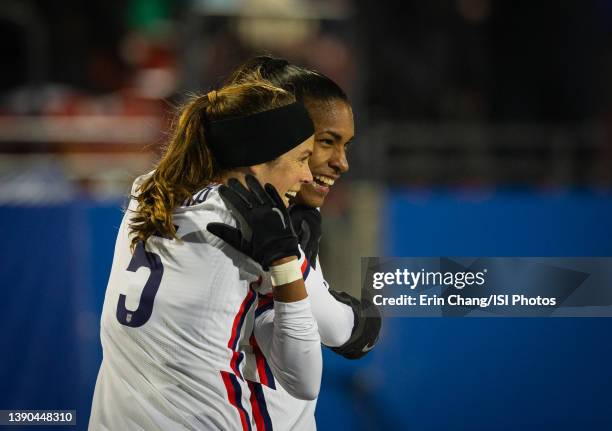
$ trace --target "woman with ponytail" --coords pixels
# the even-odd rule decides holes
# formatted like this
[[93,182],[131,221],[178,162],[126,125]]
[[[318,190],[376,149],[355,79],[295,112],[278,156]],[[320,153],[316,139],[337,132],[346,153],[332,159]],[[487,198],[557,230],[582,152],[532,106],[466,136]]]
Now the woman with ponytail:
[[[103,358],[96,384],[89,426],[90,430],[165,430],[200,429],[249,430],[271,421],[260,396],[261,386],[280,387],[300,400],[317,398],[321,373],[320,340],[301,272],[304,259],[287,210],[288,200],[313,179],[308,167],[313,144],[313,124],[307,112],[292,94],[258,78],[244,83],[236,83],[190,100],[180,111],[173,134],[155,170],[135,180],[130,201],[119,231],[101,319]],[[269,308],[275,309],[275,319],[254,319],[256,315]]]

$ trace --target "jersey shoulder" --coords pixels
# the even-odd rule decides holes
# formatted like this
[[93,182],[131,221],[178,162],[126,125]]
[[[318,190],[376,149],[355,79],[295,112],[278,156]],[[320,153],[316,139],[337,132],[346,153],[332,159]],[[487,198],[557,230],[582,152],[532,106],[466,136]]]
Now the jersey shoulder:
[[[177,228],[177,234],[178,238],[189,243],[207,243],[218,248],[224,248],[228,246],[221,239],[208,232],[206,228],[209,223],[222,223],[234,227],[238,225],[233,215],[219,194],[219,183],[212,183],[202,188],[186,199],[173,210],[173,222]],[[132,184],[129,203],[126,214],[128,224],[138,205],[137,198],[145,181],[153,176],[156,171],[152,171],[136,178]]]

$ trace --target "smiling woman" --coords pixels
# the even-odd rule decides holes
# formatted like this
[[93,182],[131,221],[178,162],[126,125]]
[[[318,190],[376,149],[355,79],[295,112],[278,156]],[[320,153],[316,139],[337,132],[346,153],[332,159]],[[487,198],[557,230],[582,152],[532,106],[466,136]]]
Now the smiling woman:
[[[280,389],[297,399],[312,400],[318,396],[322,366],[320,341],[301,271],[304,261],[288,214],[287,203],[300,187],[313,181],[308,165],[313,145],[313,124],[306,110],[290,93],[259,79],[248,83],[227,86],[191,100],[181,109],[174,134],[154,171],[135,179],[130,201],[119,231],[101,319],[103,359],[97,379],[89,426],[91,430],[249,429],[265,420],[266,410],[259,395],[262,385]],[[254,318],[258,311],[272,304],[277,317],[272,321]],[[263,291],[262,279],[272,284]]]
[[[138,208],[130,228],[133,234],[132,245],[145,240],[154,233],[176,238],[176,230],[172,222],[172,212],[178,204],[211,183],[227,181],[229,177],[250,173],[261,176],[261,181],[270,182],[276,187],[282,196],[291,190],[299,189],[301,184],[313,181],[307,163],[312,151],[312,123],[302,105],[296,102],[291,94],[262,81],[225,86],[221,91],[212,91],[204,96],[193,98],[184,108],[179,116],[177,129],[156,169],[142,181],[135,199],[138,203]],[[282,124],[282,134],[278,129]]]
[[340,98],[317,100],[305,97],[304,101],[315,126],[315,148],[310,162],[310,166],[314,179],[313,183],[302,186],[297,202],[313,207],[322,207],[330,189],[335,183],[349,168],[346,152],[354,137],[354,123],[352,110],[348,101]]
[[313,177],[309,168],[309,159],[311,158],[313,145],[313,138],[311,137],[299,145],[293,148],[273,161],[250,167],[238,170],[246,173],[251,172],[261,181],[273,184],[283,198],[286,206],[289,206],[289,200],[294,198],[302,187],[312,182]]
[[303,186],[295,202],[311,207],[321,207],[332,186],[349,168],[346,153],[354,138],[355,131],[352,109],[346,94],[335,82],[323,74],[291,64],[283,59],[266,56],[258,56],[247,61],[231,74],[226,83],[239,83],[262,77],[275,85],[293,93],[298,101],[302,102],[307,109],[313,121],[315,129],[315,141],[310,166],[315,181]]

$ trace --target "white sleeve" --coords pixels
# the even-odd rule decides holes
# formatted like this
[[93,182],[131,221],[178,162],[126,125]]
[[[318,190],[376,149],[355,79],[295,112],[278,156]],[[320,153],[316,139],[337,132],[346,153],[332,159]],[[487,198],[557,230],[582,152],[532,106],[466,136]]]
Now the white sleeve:
[[317,269],[310,267],[308,272],[304,272],[305,284],[311,303],[312,313],[317,323],[321,340],[324,345],[331,347],[337,347],[341,346],[347,342],[351,336],[354,326],[355,317],[351,307],[335,299],[329,292],[328,283],[323,279],[321,268],[317,258]]
[[312,315],[309,297],[299,301],[288,303],[274,301],[274,311],[264,313],[256,319],[254,329],[257,342],[264,355],[267,359],[274,376],[288,393],[296,398],[306,400],[313,400],[317,398],[320,387],[322,368],[321,342],[317,328],[317,324]]

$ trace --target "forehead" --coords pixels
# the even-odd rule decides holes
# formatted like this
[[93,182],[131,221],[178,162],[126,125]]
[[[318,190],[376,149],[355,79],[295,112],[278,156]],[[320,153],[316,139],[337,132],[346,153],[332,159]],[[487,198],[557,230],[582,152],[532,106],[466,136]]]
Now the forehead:
[[311,136],[295,147],[294,147],[286,153],[279,157],[283,159],[283,156],[294,157],[302,156],[305,154],[307,154],[313,150],[314,139],[314,135]]
[[311,116],[317,133],[321,132],[327,129],[335,131],[340,134],[346,139],[351,138],[354,133],[354,128],[353,115],[351,107],[347,102],[337,99],[327,101],[314,101],[306,102],[306,106],[308,111]]

